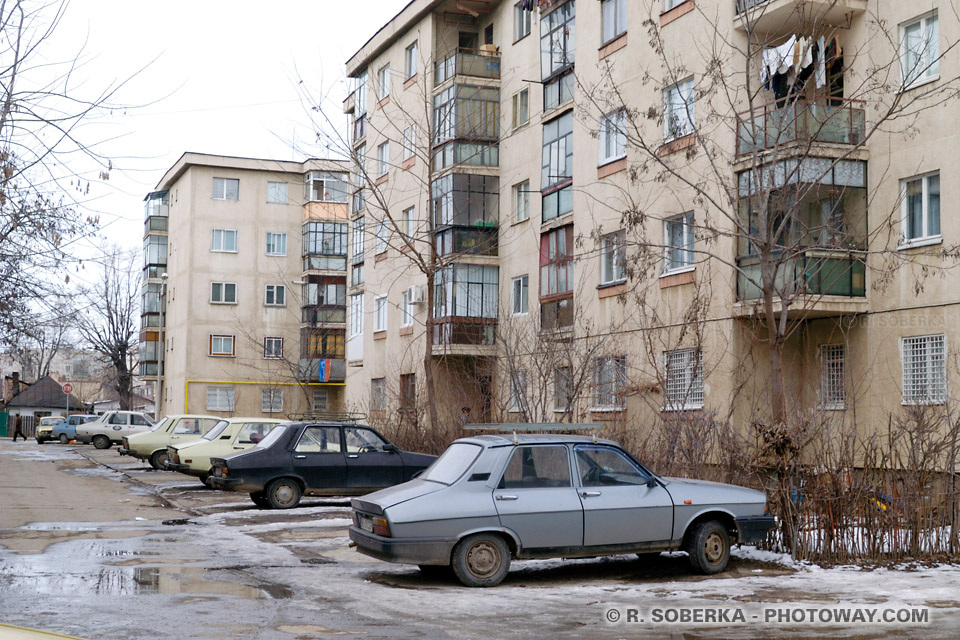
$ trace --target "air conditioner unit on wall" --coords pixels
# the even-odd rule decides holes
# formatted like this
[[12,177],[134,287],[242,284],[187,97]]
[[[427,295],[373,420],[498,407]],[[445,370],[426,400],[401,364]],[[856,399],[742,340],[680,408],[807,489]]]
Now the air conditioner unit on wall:
[[407,297],[410,303],[415,304],[422,304],[425,300],[425,286],[421,285],[413,285],[407,288]]

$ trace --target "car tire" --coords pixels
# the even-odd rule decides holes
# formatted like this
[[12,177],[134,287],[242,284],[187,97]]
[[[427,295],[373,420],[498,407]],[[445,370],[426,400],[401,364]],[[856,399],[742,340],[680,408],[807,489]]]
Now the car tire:
[[202,473],[199,475],[199,479],[201,483],[209,488],[211,487],[208,483],[209,478],[210,474],[208,473]]
[[66,434],[60,434],[59,439],[60,443],[65,445],[69,443],[70,439],[69,438]]
[[509,549],[503,538],[495,534],[482,533],[469,536],[460,541],[454,549],[453,554],[452,568],[456,576],[464,585],[472,587],[492,587],[500,583],[506,576],[508,572],[511,558]]
[[111,445],[110,439],[106,436],[99,434],[92,437],[92,443],[96,449],[108,449]]
[[46,441],[43,438],[37,437],[36,440],[38,444],[42,444]]
[[715,574],[725,570],[730,557],[729,531],[720,521],[712,520],[698,524],[692,533],[687,550],[690,562],[693,568],[705,574]]
[[256,506],[262,508],[268,508],[271,506],[265,495],[261,492],[254,492],[249,494],[251,499]]
[[267,485],[264,494],[271,508],[278,509],[287,509],[295,507],[299,504],[302,493],[300,486],[296,481],[290,478],[281,478],[272,481]]
[[161,470],[164,468],[164,462],[168,459],[168,455],[166,449],[156,451],[150,456],[149,463],[154,469]]

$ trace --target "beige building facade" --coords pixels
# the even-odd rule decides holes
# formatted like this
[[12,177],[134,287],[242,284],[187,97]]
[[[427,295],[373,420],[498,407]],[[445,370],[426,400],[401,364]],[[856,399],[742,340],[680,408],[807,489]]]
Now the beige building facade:
[[177,413],[285,417],[342,409],[345,372],[344,359],[348,174],[345,162],[321,160],[298,162],[239,158],[185,152],[145,199],[144,269],[140,345],[140,376],[155,383],[159,415]]
[[424,419],[426,361],[434,375],[441,421],[452,425],[469,406],[472,421],[602,421],[629,428],[704,415],[742,425],[780,415],[811,416],[868,431],[881,429],[890,415],[914,404],[948,407],[957,370],[960,291],[957,276],[960,225],[948,215],[956,141],[959,22],[945,3],[878,0],[578,0],[525,2],[413,0],[346,63],[356,88],[343,105],[351,119],[352,197],[346,403],[387,420]]

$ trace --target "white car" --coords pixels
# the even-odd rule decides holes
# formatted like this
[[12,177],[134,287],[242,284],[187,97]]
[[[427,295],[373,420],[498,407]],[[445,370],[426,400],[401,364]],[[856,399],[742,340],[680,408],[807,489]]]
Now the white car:
[[125,411],[111,411],[105,413],[95,421],[77,426],[77,439],[84,444],[93,443],[96,448],[101,449],[109,448],[111,444],[120,444],[123,437],[149,430],[153,423],[147,415],[141,412]]

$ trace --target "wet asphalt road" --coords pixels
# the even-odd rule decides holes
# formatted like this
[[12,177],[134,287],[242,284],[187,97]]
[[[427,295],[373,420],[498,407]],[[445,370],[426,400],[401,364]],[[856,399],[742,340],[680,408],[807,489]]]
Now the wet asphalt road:
[[[837,602],[839,595],[810,593],[790,581],[798,576],[780,565],[734,558],[728,572],[714,579],[689,575],[685,558],[664,556],[645,561],[629,557],[571,562],[519,562],[501,588],[469,590],[452,581],[423,578],[416,568],[375,562],[347,548],[348,499],[305,499],[302,507],[288,511],[258,510],[246,495],[207,490],[195,478],[153,470],[146,464],[87,446],[1,442],[0,446],[0,479],[4,494],[0,520],[0,622],[90,638],[244,638],[281,639],[355,636],[380,638],[635,637],[721,638],[730,637],[916,637],[918,629],[805,629],[714,626],[691,628],[609,625],[603,617],[612,606],[715,606],[774,599],[821,603]],[[953,637],[960,624],[960,604],[950,601],[942,609],[951,613],[936,627],[923,627],[924,637]]]

